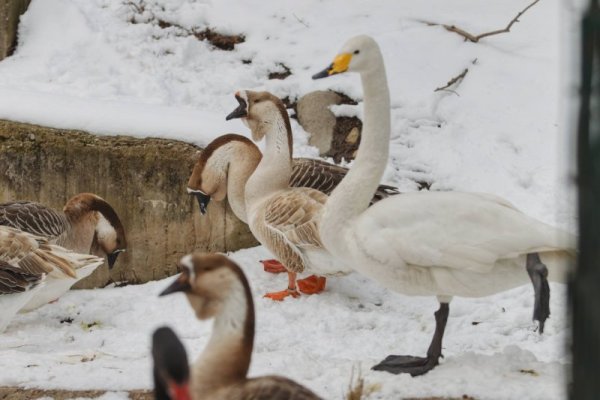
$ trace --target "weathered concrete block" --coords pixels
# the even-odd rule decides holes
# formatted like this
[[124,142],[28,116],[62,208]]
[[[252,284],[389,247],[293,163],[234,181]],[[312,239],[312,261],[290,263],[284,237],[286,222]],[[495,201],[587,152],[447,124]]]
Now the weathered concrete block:
[[125,226],[129,250],[120,256],[110,276],[106,264],[81,283],[79,287],[102,287],[111,280],[139,282],[163,278],[176,272],[175,263],[181,256],[194,250],[215,251],[231,251],[257,244],[246,225],[237,219],[226,203],[211,202],[208,215],[200,216],[194,199],[186,194],[186,185],[200,148],[178,141],[152,138],[140,139],[124,136],[95,136],[86,132],[56,129],[0,120],[0,202],[22,199],[37,201],[60,209],[72,195],[82,192],[93,192],[107,200],[116,210]]
[[0,0],[0,61],[12,53],[16,44],[19,18],[27,9],[31,0]]

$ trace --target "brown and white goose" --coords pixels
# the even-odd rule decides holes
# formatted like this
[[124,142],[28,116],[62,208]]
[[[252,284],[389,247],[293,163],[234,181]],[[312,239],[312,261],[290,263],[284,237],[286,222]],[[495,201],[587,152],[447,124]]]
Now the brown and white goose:
[[78,254],[67,250],[59,246],[50,244],[47,239],[5,226],[0,226],[0,333],[4,330],[12,317],[30,303],[41,297],[46,297],[49,291],[51,299],[56,286],[49,277],[62,275],[67,279],[73,280],[76,275],[76,271],[89,265],[96,266],[101,264],[104,260],[94,256]]
[[299,297],[296,287],[296,275],[307,270],[316,275],[297,281],[301,292],[312,294],[322,291],[325,286],[325,278],[317,275],[334,275],[347,273],[351,271],[347,266],[337,260],[323,247],[318,230],[318,224],[327,195],[315,189],[290,187],[289,184],[292,173],[292,135],[288,114],[280,99],[268,92],[241,91],[235,94],[240,106],[228,115],[226,119],[241,118],[251,130],[253,139],[257,141],[266,138],[266,144],[264,156],[247,182],[244,194],[248,224],[255,237],[282,262],[288,273],[288,289],[265,295],[275,300],[281,300],[288,296]]
[[[187,189],[188,193],[196,197],[199,204],[201,214],[205,214],[210,200],[220,201],[227,198],[235,215],[242,221],[247,222],[245,206],[244,191],[246,183],[262,159],[262,155],[258,147],[249,139],[243,136],[235,134],[226,134],[215,139],[202,151],[189,179]],[[329,195],[346,174],[348,169],[322,160],[306,158],[293,158],[292,163],[292,175],[288,186],[295,187],[306,187],[315,189]],[[400,193],[397,188],[380,184],[370,202],[374,203],[389,196]]]
[[[109,267],[112,268],[119,253],[126,249],[126,239],[123,226],[118,216],[112,207],[104,200],[98,196],[90,193],[81,193],[70,199],[66,204],[62,212],[53,209],[39,203],[24,201],[11,202],[0,204],[0,226],[7,226],[45,238],[52,244],[56,244],[74,252],[84,254],[106,255]],[[93,262],[79,263],[72,273],[67,273],[54,269],[47,278],[45,286],[21,311],[30,311],[58,298],[67,291],[78,281],[88,276],[98,267],[103,264],[101,259],[92,256]]]
[[106,256],[109,268],[113,267],[119,253],[125,251],[127,246],[124,228],[117,214],[110,204],[100,197],[91,193],[81,193],[71,198],[60,212],[37,202],[23,201],[0,203],[0,225],[8,226],[39,236],[47,238],[50,242],[79,253],[89,253]]
[[315,400],[320,398],[316,394],[303,386],[289,379],[279,376],[267,376],[248,379],[247,374],[251,360],[255,330],[255,317],[252,294],[247,279],[238,265],[223,255],[194,253],[181,258],[180,265],[183,271],[177,279],[159,295],[163,296],[177,292],[184,292],[197,317],[201,320],[214,318],[213,332],[203,352],[192,367],[191,382],[191,392],[193,400],[241,400],[245,399],[264,400],[282,400],[286,399],[305,400]]

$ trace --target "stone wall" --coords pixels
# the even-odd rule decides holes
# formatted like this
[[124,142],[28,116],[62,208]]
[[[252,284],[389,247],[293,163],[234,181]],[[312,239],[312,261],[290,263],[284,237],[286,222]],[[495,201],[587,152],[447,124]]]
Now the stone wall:
[[10,55],[14,49],[17,39],[17,34],[19,18],[27,9],[31,0],[0,0],[0,60],[1,60]]
[[116,210],[125,226],[129,247],[128,251],[120,256],[110,275],[105,264],[78,287],[102,287],[111,280],[118,281],[141,282],[162,278],[175,273],[175,262],[183,255],[195,249],[207,251],[230,251],[257,244],[246,225],[237,219],[226,203],[211,202],[206,216],[200,216],[196,201],[186,194],[187,180],[200,149],[184,142],[161,139],[140,139],[124,136],[96,136],[85,132],[53,129],[26,124],[0,120],[0,202],[22,199],[38,201],[60,210],[72,195],[82,192],[93,192],[107,200]]

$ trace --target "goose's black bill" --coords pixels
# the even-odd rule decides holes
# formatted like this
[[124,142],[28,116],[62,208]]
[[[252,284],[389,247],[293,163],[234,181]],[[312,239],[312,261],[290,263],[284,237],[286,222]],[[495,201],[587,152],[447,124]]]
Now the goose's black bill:
[[228,115],[226,116],[226,120],[230,120],[235,118],[239,118],[246,117],[247,115],[247,102],[240,96],[236,94],[235,96],[239,104],[239,106],[233,111]]

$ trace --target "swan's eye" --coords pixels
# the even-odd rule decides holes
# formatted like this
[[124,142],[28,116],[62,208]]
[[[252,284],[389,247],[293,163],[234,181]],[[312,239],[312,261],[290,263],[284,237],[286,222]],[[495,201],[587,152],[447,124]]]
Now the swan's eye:
[[356,55],[360,53],[360,51],[359,50],[355,50],[354,53]]

